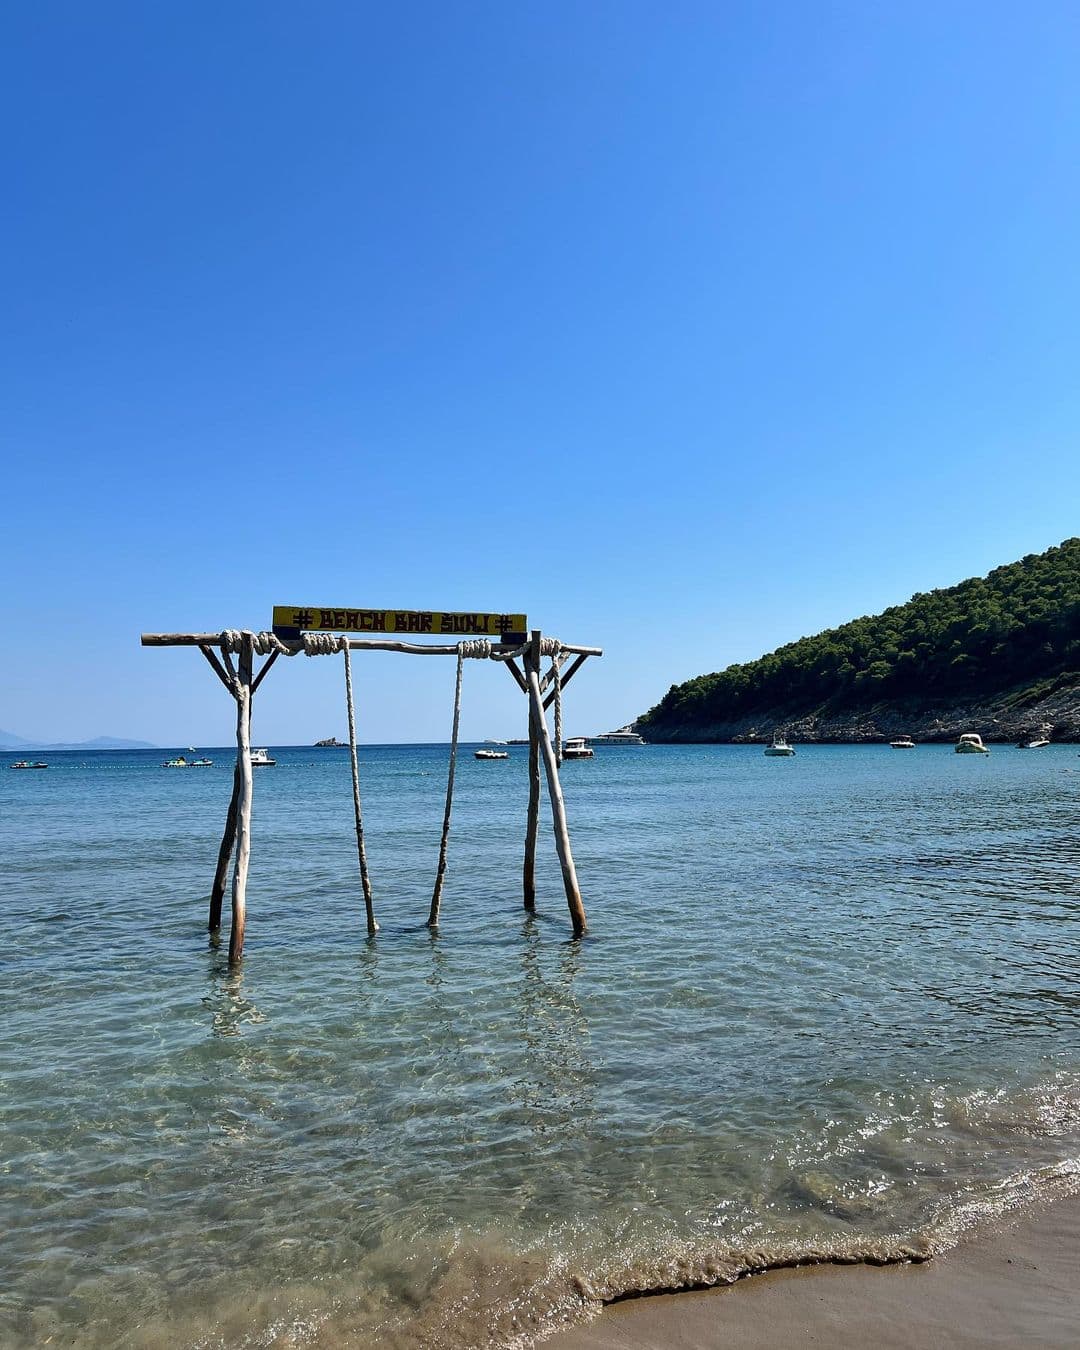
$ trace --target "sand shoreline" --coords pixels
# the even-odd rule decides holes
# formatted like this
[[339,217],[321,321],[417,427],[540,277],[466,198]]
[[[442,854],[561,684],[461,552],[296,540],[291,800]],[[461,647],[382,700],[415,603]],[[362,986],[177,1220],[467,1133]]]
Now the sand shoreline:
[[877,1350],[980,1350],[984,1347],[1031,1346],[1046,1350],[1075,1350],[1080,1341],[1080,1196],[1073,1195],[1049,1204],[1017,1212],[970,1236],[949,1252],[925,1263],[881,1267],[820,1265],[773,1271],[712,1290],[637,1298],[610,1305],[591,1323],[553,1336],[542,1343],[551,1350],[712,1350],[737,1346],[739,1350],[772,1350],[781,1346],[873,1347]]

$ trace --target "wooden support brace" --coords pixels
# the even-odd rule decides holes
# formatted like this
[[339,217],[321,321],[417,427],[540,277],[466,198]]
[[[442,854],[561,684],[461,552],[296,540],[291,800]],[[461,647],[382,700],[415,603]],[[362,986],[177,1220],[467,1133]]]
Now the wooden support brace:
[[251,688],[252,695],[255,694],[266,675],[277,659],[279,654],[277,651],[273,651],[267,657],[258,673],[254,679]]
[[504,662],[505,666],[510,672],[523,693],[528,694],[528,686],[524,675],[516,662],[511,658]]
[[[579,655],[561,675],[561,686],[563,689],[588,658],[587,655]],[[544,705],[545,710],[549,708],[555,699],[555,693],[553,689],[544,699]],[[547,687],[554,676],[550,674],[541,684],[542,690]]]
[[229,692],[235,697],[234,677],[230,677],[214,650],[205,644],[200,644],[200,650],[220,680]]

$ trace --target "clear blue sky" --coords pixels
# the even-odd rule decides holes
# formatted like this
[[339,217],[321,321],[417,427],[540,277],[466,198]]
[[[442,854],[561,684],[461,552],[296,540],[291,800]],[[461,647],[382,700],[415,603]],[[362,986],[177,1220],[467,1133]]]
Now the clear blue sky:
[[[272,603],[523,610],[546,632],[606,647],[568,692],[567,734],[600,730],[642,712],[676,682],[1056,543],[1080,529],[1080,16],[1074,4],[928,3],[276,3],[41,3],[7,7],[0,60],[4,178],[0,420],[5,508],[0,551],[12,632],[0,678],[0,728],[45,739],[123,734],[169,744],[221,744],[232,735],[229,700],[195,653],[141,651],[139,631],[268,626]],[[378,655],[358,664],[365,739],[447,739],[452,664]],[[270,676],[257,704],[256,739],[285,744],[343,731],[340,663],[299,658]],[[501,670],[470,666],[463,734],[478,738],[522,733],[524,702]]]

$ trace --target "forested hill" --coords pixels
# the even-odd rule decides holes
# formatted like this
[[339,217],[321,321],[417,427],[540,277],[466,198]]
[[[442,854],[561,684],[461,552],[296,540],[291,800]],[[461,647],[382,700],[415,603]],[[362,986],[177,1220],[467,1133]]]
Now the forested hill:
[[964,728],[1009,736],[1022,725],[1065,717],[1058,734],[1076,737],[1069,718],[1080,715],[1080,624],[1080,539],[1072,538],[1055,547],[949,588],[918,594],[905,604],[786,645],[760,659],[677,684],[636,724],[648,741],[744,740],[768,734],[774,725],[795,726],[811,739],[868,739],[902,730],[946,736],[954,730],[952,713],[989,724]]

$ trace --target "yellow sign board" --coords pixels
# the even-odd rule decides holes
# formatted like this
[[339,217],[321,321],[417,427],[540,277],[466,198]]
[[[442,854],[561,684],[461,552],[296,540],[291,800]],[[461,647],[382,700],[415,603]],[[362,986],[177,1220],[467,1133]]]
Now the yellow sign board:
[[527,616],[523,614],[407,611],[305,606],[275,606],[273,610],[273,629],[278,632],[331,631],[350,633],[371,633],[453,635],[469,635],[495,637],[524,637],[527,631]]

